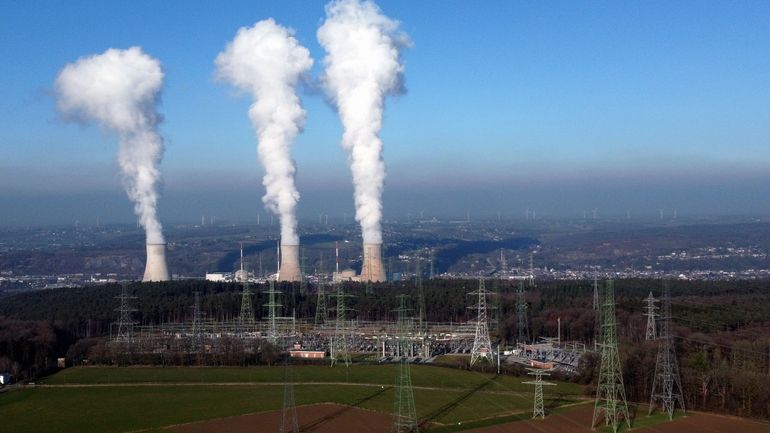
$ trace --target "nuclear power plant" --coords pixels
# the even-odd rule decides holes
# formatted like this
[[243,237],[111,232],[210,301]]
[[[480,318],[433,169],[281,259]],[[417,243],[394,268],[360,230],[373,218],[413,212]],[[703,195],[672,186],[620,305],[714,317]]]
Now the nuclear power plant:
[[360,277],[360,281],[365,282],[386,282],[386,276],[382,259],[382,244],[365,244],[363,246],[363,260],[362,269]]
[[278,281],[284,281],[297,282],[301,280],[301,277],[299,261],[299,245],[281,245],[280,250],[280,266],[278,274]]
[[146,266],[143,278],[143,282],[160,281],[166,281],[171,280],[167,265],[165,251],[165,244],[152,244],[148,243],[146,246],[147,255]]

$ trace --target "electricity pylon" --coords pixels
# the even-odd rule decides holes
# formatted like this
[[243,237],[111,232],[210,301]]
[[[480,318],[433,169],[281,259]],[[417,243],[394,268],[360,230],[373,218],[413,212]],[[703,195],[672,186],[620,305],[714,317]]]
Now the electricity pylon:
[[631,429],[631,423],[626,399],[618,348],[617,327],[615,311],[614,285],[612,279],[606,282],[605,299],[602,308],[602,326],[601,362],[599,382],[597,387],[595,404],[592,422],[592,429],[596,428],[597,423],[603,415],[605,421],[605,425],[610,426],[613,432],[617,432],[621,422],[621,416]]
[[338,282],[335,296],[337,301],[336,306],[335,331],[330,346],[330,354],[331,364],[333,367],[336,363],[343,362],[345,366],[349,366],[351,362],[350,351],[350,332],[348,322],[346,318],[346,312],[350,310],[345,306],[345,298],[351,296],[344,293],[344,289],[342,284]]
[[320,282],[317,289],[317,301],[315,319],[315,324],[318,325],[325,324],[327,320],[328,311],[327,310],[325,288],[325,284]]
[[200,303],[200,291],[194,291],[193,319],[191,328],[192,340],[192,351],[197,352],[201,350],[203,338],[202,319],[202,313]]
[[133,313],[137,310],[130,305],[132,300],[137,299],[135,296],[132,296],[127,293],[127,287],[124,283],[122,286],[120,295],[114,298],[120,301],[119,307],[114,310],[118,313],[118,321],[113,324],[117,327],[117,331],[112,341],[124,343],[131,343],[133,340],[133,327],[138,323],[133,320]]
[[671,305],[670,290],[667,282],[664,282],[664,291],[662,301],[662,314],[660,320],[660,333],[658,339],[658,352],[649,409],[651,415],[660,401],[663,411],[667,413],[670,420],[672,419],[677,402],[682,410],[686,414],[680,375],[671,328]]
[[394,406],[394,416],[392,429],[392,433],[414,433],[418,432],[418,425],[414,398],[411,380],[410,365],[408,361],[408,355],[411,343],[409,336],[412,325],[412,319],[406,316],[409,310],[406,306],[407,295],[399,295],[398,321],[398,352],[400,355],[399,372],[396,384]]
[[276,299],[276,295],[281,293],[275,289],[275,282],[271,279],[269,282],[269,289],[264,293],[268,294],[268,303],[263,305],[263,306],[268,308],[268,333],[267,338],[273,345],[277,345],[279,336],[276,321],[276,309],[282,306],[282,304],[278,303]]
[[241,308],[238,320],[239,329],[239,333],[243,335],[245,333],[254,331],[255,320],[252,302],[252,294],[248,282],[248,278],[244,268],[243,252],[243,248],[241,244],[241,276],[243,284]]
[[595,312],[594,344],[594,351],[597,352],[599,351],[599,342],[601,339],[601,318],[602,314],[600,306],[599,293],[598,281],[597,277],[594,277],[594,283],[593,287],[594,291],[593,296],[593,309]]
[[487,361],[492,361],[493,354],[488,326],[487,309],[487,294],[492,294],[486,291],[484,278],[480,278],[478,290],[467,294],[472,295],[477,295],[478,299],[477,304],[468,308],[475,309],[478,311],[474,342],[471,352],[471,358],[470,365],[473,366],[479,358],[483,358]]
[[418,299],[417,298],[418,310],[418,324],[417,331],[420,336],[424,336],[427,329],[426,308],[422,277],[422,273],[419,258],[416,264],[416,281],[415,279]]
[[300,294],[303,296],[307,294],[307,267],[306,262],[307,258],[305,255],[305,249],[301,247],[300,268]]
[[646,307],[646,311],[643,315],[647,316],[647,323],[645,335],[645,341],[651,341],[656,339],[656,317],[659,315],[654,311],[659,308],[654,304],[658,301],[653,296],[652,292],[650,292],[648,297],[645,299]]
[[526,299],[526,290],[523,283],[520,280],[517,290],[516,312],[517,322],[517,331],[518,335],[517,340],[518,343],[525,343],[529,341],[529,335],[527,315],[528,315],[528,305]]
[[543,390],[543,386],[555,386],[555,383],[545,382],[543,380],[543,376],[549,376],[552,370],[548,369],[548,370],[533,368],[526,368],[529,372],[528,375],[535,376],[535,380],[531,381],[523,382],[523,384],[535,385],[534,398],[533,419],[540,416],[543,420],[545,416]]
[[285,367],[284,384],[284,396],[282,414],[279,433],[299,433],[299,428],[294,395],[293,376],[290,364],[286,360],[284,367]]

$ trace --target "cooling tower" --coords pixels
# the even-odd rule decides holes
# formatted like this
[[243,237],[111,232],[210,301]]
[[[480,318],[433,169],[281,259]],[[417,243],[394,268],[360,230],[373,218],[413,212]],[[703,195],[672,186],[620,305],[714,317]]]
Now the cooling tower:
[[171,279],[167,266],[165,254],[165,244],[148,244],[146,245],[147,253],[146,267],[143,279],[144,282],[153,281],[167,281]]
[[278,277],[278,281],[300,281],[301,279],[299,261],[299,245],[281,245],[281,256],[279,273]]
[[363,263],[361,275],[361,281],[382,282],[386,282],[386,277],[382,259],[382,244],[364,244],[364,248]]

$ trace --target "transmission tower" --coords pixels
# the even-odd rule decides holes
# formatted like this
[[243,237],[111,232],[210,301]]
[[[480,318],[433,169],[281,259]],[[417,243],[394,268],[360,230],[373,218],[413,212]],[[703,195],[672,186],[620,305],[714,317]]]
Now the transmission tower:
[[284,390],[284,394],[282,414],[279,433],[299,433],[299,427],[294,395],[293,373],[290,365],[288,361],[285,361]]
[[480,278],[478,290],[467,294],[472,295],[477,295],[478,299],[477,304],[468,308],[473,309],[478,311],[474,342],[471,352],[471,357],[470,366],[474,365],[479,358],[483,358],[488,361],[493,361],[493,355],[488,326],[487,311],[487,295],[492,293],[486,291],[484,278]]
[[594,277],[594,283],[593,287],[594,291],[593,296],[593,308],[595,312],[594,345],[594,351],[597,352],[599,351],[599,342],[601,339],[602,331],[601,322],[601,316],[602,316],[599,293],[599,288],[598,281],[597,277]]
[[529,262],[529,283],[530,287],[534,287],[535,285],[535,279],[533,261],[533,255],[534,254],[530,253]]
[[325,283],[320,282],[317,289],[317,301],[315,319],[315,324],[318,325],[325,324],[327,320],[328,314],[326,300],[325,287]]
[[345,305],[345,298],[351,296],[344,293],[344,289],[342,284],[338,282],[336,293],[336,307],[335,330],[331,343],[330,352],[331,365],[333,366],[337,363],[342,362],[345,366],[349,366],[351,362],[350,351],[350,344],[349,340],[350,334],[349,325],[346,319],[346,312],[350,310]]
[[435,250],[431,249],[430,256],[430,266],[429,279],[431,279],[432,280],[435,276],[435,256],[434,251]]
[[255,321],[252,300],[252,294],[248,282],[248,278],[244,266],[243,253],[243,249],[241,244],[241,276],[243,284],[241,308],[239,317],[238,319],[239,331],[242,335],[248,332],[253,332],[255,323]]
[[398,315],[398,352],[400,356],[399,371],[398,377],[396,383],[394,406],[394,416],[392,429],[392,433],[418,432],[418,427],[415,404],[411,380],[410,365],[407,358],[411,344],[409,337],[411,325],[411,320],[407,315],[408,310],[406,306],[407,295],[399,295],[399,308],[396,310]]
[[548,370],[533,368],[526,368],[529,372],[528,375],[535,376],[535,380],[533,381],[523,382],[523,384],[535,385],[534,399],[533,419],[539,416],[543,419],[545,418],[544,400],[543,393],[543,386],[555,386],[555,383],[545,382],[543,380],[543,376],[549,376],[552,370]]
[[133,320],[133,313],[137,310],[131,306],[131,301],[137,298],[128,294],[127,291],[127,287],[124,283],[122,286],[120,295],[114,298],[120,301],[119,307],[114,310],[118,313],[118,321],[113,324],[118,329],[112,341],[124,343],[129,343],[133,342],[133,327],[138,323]]
[[521,343],[525,343],[529,341],[529,337],[528,322],[527,318],[528,314],[528,305],[526,299],[526,290],[523,283],[520,280],[517,290],[516,312],[517,322],[517,330],[518,334],[517,338],[517,342]]
[[654,311],[659,308],[654,304],[658,301],[653,296],[652,292],[650,292],[648,297],[645,299],[646,307],[646,311],[643,315],[647,316],[647,323],[645,336],[645,340],[650,341],[656,339],[656,318],[659,315]]
[[282,304],[278,303],[276,299],[276,295],[281,293],[275,289],[275,284],[274,280],[269,280],[269,288],[266,292],[268,295],[268,303],[263,305],[268,308],[268,339],[273,345],[277,344],[279,336],[276,321],[276,310],[278,307],[282,307]]
[[200,303],[200,292],[195,290],[194,294],[193,317],[191,333],[192,335],[192,348],[193,352],[198,352],[202,347],[203,336],[202,321],[202,313]]
[[[304,296],[307,294],[307,274],[305,250],[304,248],[301,249],[300,266],[300,294]],[[295,301],[296,303],[296,298]]]
[[618,349],[617,326],[615,312],[614,285],[612,279],[606,282],[605,299],[602,305],[602,333],[601,354],[601,362],[599,382],[597,387],[595,404],[592,422],[592,430],[596,427],[598,421],[603,417],[606,425],[611,427],[613,432],[617,432],[621,422],[621,416],[631,429],[631,422],[628,410]]
[[393,432],[418,432],[416,412],[411,381],[410,366],[408,359],[408,355],[411,343],[409,340],[409,333],[411,326],[411,320],[407,316],[406,299],[407,295],[400,295],[400,306],[397,310],[398,314],[398,351],[400,355],[399,375],[396,384],[396,392],[394,414]]
[[670,420],[672,419],[677,402],[684,413],[686,413],[684,402],[678,363],[671,329],[671,305],[670,290],[667,282],[664,282],[664,291],[662,301],[662,314],[660,320],[660,333],[658,339],[658,351],[649,411],[651,415],[660,401],[663,411],[667,413]]
[[500,250],[500,262],[501,272],[505,272],[508,270],[507,261],[504,253],[504,249],[502,247]]
[[425,298],[422,279],[422,273],[419,258],[416,265],[416,281],[415,279],[418,299],[417,298],[418,308],[418,327],[417,331],[420,336],[424,336],[427,332],[427,326],[426,309]]

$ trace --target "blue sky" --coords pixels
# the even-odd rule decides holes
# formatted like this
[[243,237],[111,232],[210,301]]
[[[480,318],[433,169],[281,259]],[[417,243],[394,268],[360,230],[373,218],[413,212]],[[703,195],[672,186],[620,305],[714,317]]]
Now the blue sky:
[[[383,136],[387,169],[385,216],[424,206],[436,213],[464,213],[469,201],[517,215],[526,207],[541,208],[544,215],[577,215],[595,207],[615,213],[629,209],[652,213],[662,206],[697,213],[769,213],[770,166],[770,2],[690,2],[384,1],[379,4],[386,14],[400,21],[415,45],[404,52],[407,94],[388,101]],[[132,2],[54,1],[46,2],[4,2],[0,16],[0,180],[0,196],[6,204],[7,222],[29,219],[31,209],[45,210],[64,219],[81,218],[79,209],[131,220],[130,204],[122,194],[114,158],[115,138],[93,126],[65,124],[58,116],[50,89],[60,67],[84,55],[137,45],[162,62],[166,76],[162,107],[167,150],[161,168],[166,178],[160,216],[184,221],[184,214],[218,213],[243,220],[260,211],[261,173],[255,153],[256,140],[246,114],[249,100],[213,78],[213,60],[239,28],[269,17],[293,29],[315,59],[313,77],[320,75],[323,52],[314,35],[324,16],[324,2],[302,1],[214,2],[136,1]],[[305,130],[295,145],[301,213],[353,211],[348,168],[339,144],[341,128],[336,114],[311,82],[301,95],[308,114]],[[241,195],[246,204],[227,210],[221,194]],[[115,199],[108,209],[98,207],[107,195]],[[464,203],[451,206],[452,196]]]

